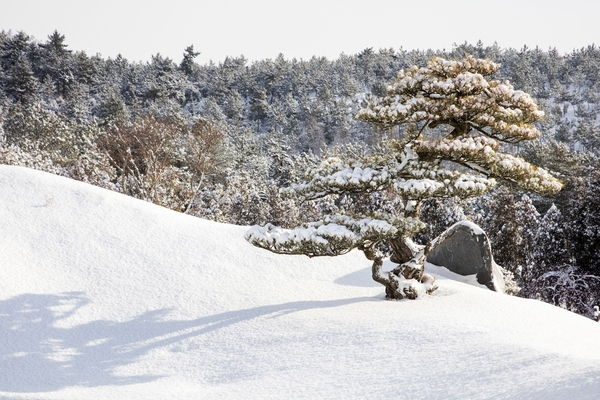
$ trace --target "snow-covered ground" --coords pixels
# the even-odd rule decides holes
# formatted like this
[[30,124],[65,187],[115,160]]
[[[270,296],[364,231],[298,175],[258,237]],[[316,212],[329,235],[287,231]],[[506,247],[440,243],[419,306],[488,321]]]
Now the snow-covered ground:
[[600,323],[543,303],[497,294],[430,265],[440,287],[432,296],[414,301],[385,301],[383,288],[370,280],[370,264],[358,251],[342,257],[313,259],[301,256],[279,256],[251,246],[242,237],[247,228],[220,224],[179,214],[154,205],[74,181],[23,168],[0,166],[0,399],[250,399],[339,398],[360,399],[405,398],[450,399],[454,398],[583,399],[600,398]]

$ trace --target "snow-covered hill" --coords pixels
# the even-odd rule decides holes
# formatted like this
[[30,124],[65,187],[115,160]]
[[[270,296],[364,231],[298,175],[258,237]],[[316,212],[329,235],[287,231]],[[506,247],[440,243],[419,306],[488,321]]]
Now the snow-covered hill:
[[414,301],[385,301],[382,287],[370,280],[370,264],[359,252],[336,258],[309,259],[302,256],[278,256],[252,246],[243,240],[244,227],[225,225],[190,217],[108,191],[44,173],[0,165],[0,398],[72,399],[353,398],[359,399],[404,398],[561,398],[598,398],[600,391],[600,323],[540,302],[502,295],[468,283],[442,269],[430,266],[440,286],[433,296]]

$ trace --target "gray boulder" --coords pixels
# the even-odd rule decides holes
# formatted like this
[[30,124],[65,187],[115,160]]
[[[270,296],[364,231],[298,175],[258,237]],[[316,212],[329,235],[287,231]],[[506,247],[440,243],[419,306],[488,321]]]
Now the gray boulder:
[[464,276],[471,275],[476,275],[477,281],[492,290],[504,293],[505,289],[504,280],[500,270],[493,260],[489,239],[483,230],[477,225],[469,221],[463,221],[455,224],[441,235],[442,240],[427,256],[427,261],[434,265],[446,267],[450,271]]

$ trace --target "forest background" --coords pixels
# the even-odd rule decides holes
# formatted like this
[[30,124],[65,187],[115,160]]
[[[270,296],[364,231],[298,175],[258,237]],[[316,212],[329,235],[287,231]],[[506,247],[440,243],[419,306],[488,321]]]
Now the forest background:
[[422,219],[430,225],[415,238],[425,242],[459,220],[469,219],[482,226],[489,236],[497,263],[509,270],[520,288],[519,296],[539,299],[592,318],[600,297],[600,49],[593,45],[562,55],[555,49],[526,48],[518,49],[464,43],[448,51],[430,50],[366,49],[355,55],[340,55],[336,60],[314,57],[308,60],[278,58],[249,62],[243,57],[227,57],[223,62],[200,65],[194,61],[199,53],[191,46],[185,49],[180,63],[157,54],[148,62],[130,62],[120,56],[111,60],[68,49],[64,36],[55,31],[42,43],[23,33],[2,32],[0,41],[0,163],[30,167],[87,182],[195,216],[238,225],[273,223],[289,227],[352,207],[342,195],[299,204],[281,196],[278,190],[296,181],[323,156],[365,153],[386,138],[402,138],[403,128],[381,129],[354,118],[368,92],[381,96],[398,71],[414,65],[423,66],[435,55],[455,60],[468,54],[503,64],[495,79],[506,80],[534,97],[547,115],[537,126],[544,136],[533,144],[512,145],[506,150],[550,171],[565,183],[565,188],[555,196],[536,196],[503,184],[482,198],[463,201],[457,199],[431,200],[423,204]]

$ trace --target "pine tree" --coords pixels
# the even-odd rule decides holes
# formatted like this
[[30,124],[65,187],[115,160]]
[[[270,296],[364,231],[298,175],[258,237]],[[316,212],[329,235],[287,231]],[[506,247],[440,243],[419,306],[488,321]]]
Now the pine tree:
[[52,34],[48,36],[48,42],[39,46],[46,49],[51,53],[58,57],[63,57],[71,52],[71,50],[67,50],[68,46],[64,43],[65,41],[65,36],[60,34],[55,30]]
[[19,103],[24,103],[31,100],[39,87],[39,83],[34,75],[30,62],[24,57],[19,57],[3,76],[1,82],[5,92],[9,96]]
[[[501,143],[517,143],[539,137],[541,133],[531,125],[544,116],[529,94],[514,89],[510,83],[490,79],[500,66],[490,61],[467,57],[459,61],[449,61],[435,57],[423,68],[413,67],[406,71],[400,71],[384,97],[371,96],[358,114],[358,118],[384,127],[407,126],[407,136],[402,140],[390,141],[377,150],[348,157],[329,157],[306,173],[303,182],[290,186],[285,192],[302,202],[330,195],[367,195],[374,192],[393,191],[403,200],[404,208],[400,214],[371,211],[364,213],[355,209],[343,214],[328,215],[324,219],[303,225],[292,230],[285,230],[272,225],[253,227],[245,236],[252,244],[278,253],[317,256],[336,256],[357,248],[373,261],[372,278],[386,287],[386,295],[391,299],[415,298],[422,292],[435,290],[432,279],[422,272],[427,253],[444,239],[444,234],[423,246],[416,245],[411,237],[424,226],[419,218],[421,202],[432,197],[453,197],[466,198],[483,194],[496,184],[496,179],[512,182],[527,190],[543,193],[554,193],[563,186],[546,171],[535,167],[521,159],[501,151]],[[382,271],[383,255],[379,248],[384,241],[392,248],[391,260],[401,265],[388,273]]]
[[490,195],[485,214],[476,221],[486,232],[490,240],[495,261],[500,265],[514,274],[520,275],[520,268],[523,264],[518,250],[521,240],[519,232],[519,225],[516,218],[517,212],[517,207],[514,199],[514,195],[507,186],[502,186]]
[[559,266],[573,262],[572,257],[572,250],[567,240],[567,236],[564,227],[563,215],[553,203],[541,220],[536,234],[534,246],[535,250],[532,257],[535,265],[534,276],[539,276]]
[[195,65],[194,59],[201,53],[194,51],[193,45],[191,45],[186,48],[184,53],[183,58],[178,68],[188,75],[192,75],[194,73]]
[[121,124],[127,122],[130,116],[129,110],[121,97],[117,87],[108,87],[100,100],[100,104],[95,109],[95,114],[99,120],[99,125],[104,126],[113,126],[117,124]]
[[267,157],[270,157],[269,172],[269,178],[277,182],[277,186],[280,187],[289,185],[296,177],[296,171],[294,171],[294,160],[291,154],[291,148],[288,144],[284,135],[280,133],[271,132],[265,139]]
[[29,55],[32,45],[30,38],[26,33],[21,31],[14,35],[8,35],[0,44],[0,62],[4,70],[8,70],[21,59]]
[[85,52],[77,52],[74,56],[74,74],[77,81],[81,83],[89,86],[90,88],[97,83],[98,77],[98,70],[100,67],[100,63],[97,57],[89,58]]
[[270,107],[267,98],[266,89],[262,88],[256,88],[252,90],[252,96],[249,102],[249,118],[252,120],[257,121],[257,130],[260,131],[261,129],[261,124],[268,116]]
[[41,74],[50,76],[55,85],[56,93],[61,96],[65,96],[69,88],[75,82],[74,66],[71,60],[71,55],[72,51],[67,49],[68,46],[65,43],[65,36],[60,34],[55,30],[52,34],[48,36],[48,41],[44,44],[40,44],[42,65],[40,66]]
[[597,165],[595,170],[591,171],[589,177],[573,179],[569,198],[565,207],[565,213],[569,221],[568,228],[568,236],[574,247],[574,254],[577,260],[577,264],[587,271],[600,277],[600,212],[600,173]]
[[518,227],[518,236],[519,242],[517,248],[518,260],[521,267],[519,279],[521,279],[522,285],[526,285],[531,278],[531,269],[535,268],[535,262],[532,255],[535,253],[540,223],[540,215],[532,202],[531,198],[527,195],[523,195],[520,201],[515,204],[516,208],[516,223]]

